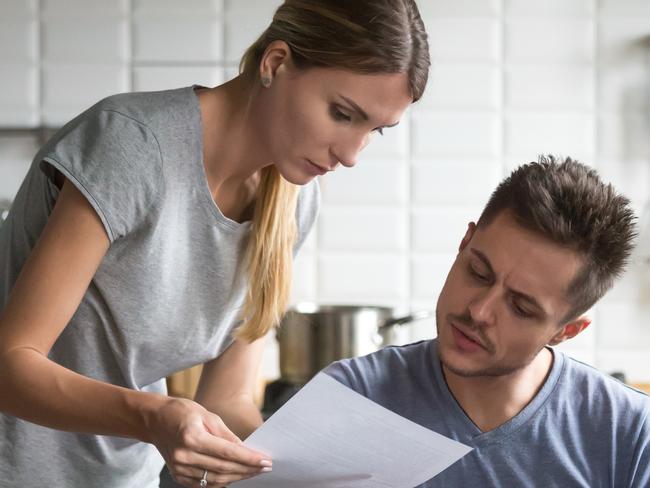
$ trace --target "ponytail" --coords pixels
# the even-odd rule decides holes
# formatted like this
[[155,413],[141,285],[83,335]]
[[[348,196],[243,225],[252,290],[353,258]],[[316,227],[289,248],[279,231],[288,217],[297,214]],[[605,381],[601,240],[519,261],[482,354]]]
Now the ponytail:
[[236,332],[236,337],[246,340],[250,342],[263,336],[279,323],[288,305],[291,287],[293,252],[297,231],[295,215],[299,188],[285,180],[279,173],[273,164],[262,169],[251,232],[246,252],[248,268],[248,288],[242,312],[244,323]]

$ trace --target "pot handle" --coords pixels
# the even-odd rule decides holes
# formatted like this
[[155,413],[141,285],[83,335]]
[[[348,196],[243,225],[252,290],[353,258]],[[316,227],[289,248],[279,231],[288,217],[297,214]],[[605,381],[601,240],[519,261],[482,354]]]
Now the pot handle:
[[389,328],[396,325],[401,325],[419,320],[428,318],[432,315],[432,311],[428,310],[422,310],[413,313],[409,315],[396,318],[390,319],[380,326],[379,329]]

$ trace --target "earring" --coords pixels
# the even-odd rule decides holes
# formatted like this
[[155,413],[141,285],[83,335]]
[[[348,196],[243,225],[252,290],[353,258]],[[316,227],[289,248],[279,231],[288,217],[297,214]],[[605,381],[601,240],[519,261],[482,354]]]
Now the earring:
[[266,76],[261,78],[261,83],[263,87],[268,88],[271,86],[272,81],[270,77],[266,77]]

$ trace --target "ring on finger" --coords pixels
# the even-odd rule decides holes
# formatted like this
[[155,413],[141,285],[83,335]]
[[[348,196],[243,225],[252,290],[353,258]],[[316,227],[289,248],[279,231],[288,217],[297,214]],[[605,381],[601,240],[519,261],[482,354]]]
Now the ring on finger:
[[208,484],[207,478],[208,472],[208,470],[204,470],[203,475],[200,481],[199,486],[202,488],[206,488]]

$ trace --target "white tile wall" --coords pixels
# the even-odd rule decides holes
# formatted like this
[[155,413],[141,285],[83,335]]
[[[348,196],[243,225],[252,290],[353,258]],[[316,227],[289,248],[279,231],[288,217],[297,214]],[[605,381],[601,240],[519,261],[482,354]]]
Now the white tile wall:
[[292,296],[294,303],[305,302],[314,302],[318,300],[317,285],[317,264],[316,253],[310,251],[304,248],[295,260],[293,272],[294,274],[292,281]]
[[534,63],[553,63],[581,64],[591,62],[594,56],[593,46],[594,38],[594,23],[590,20],[572,20],[557,19],[553,20],[507,20],[505,28],[505,45],[506,61],[529,64]]
[[469,163],[448,158],[441,158],[441,162],[432,159],[429,163],[421,163],[422,159],[416,160],[412,167],[412,187],[411,197],[414,204],[422,204],[441,205],[445,208],[451,205],[464,205],[473,204],[480,207],[486,202],[492,190],[500,180],[501,166],[489,160]]
[[628,17],[632,18],[645,17],[645,18],[650,17],[650,4],[645,0],[601,0],[601,10],[604,15],[615,17]]
[[0,125],[9,126],[33,126],[39,123],[38,94],[39,87],[37,66],[33,64],[11,63],[2,63],[5,75],[0,77]]
[[378,206],[370,207],[334,206],[328,205],[323,208],[319,220],[319,248],[325,252],[334,251],[407,252],[407,216],[402,207],[396,206]]
[[132,0],[134,13],[137,15],[141,14],[146,15],[164,13],[174,15],[209,15],[223,12],[223,0],[185,0],[181,3],[176,0]]
[[604,111],[614,112],[629,111],[647,113],[650,106],[648,95],[647,70],[646,63],[634,62],[623,62],[602,66],[599,70],[599,81],[598,98],[600,109]]
[[23,62],[34,61],[37,56],[37,44],[38,24],[35,18],[29,17],[15,16],[17,17],[6,17],[0,18],[0,57],[3,61],[18,62]]
[[501,123],[497,114],[488,112],[452,111],[431,111],[417,110],[412,114],[412,150],[415,157],[441,156],[480,157],[496,156],[499,149]]
[[456,254],[452,253],[444,254],[424,256],[416,256],[411,259],[411,294],[412,298],[429,302],[426,306],[419,307],[428,309],[437,301],[437,297],[443,286],[447,276],[447,272],[441,272],[441,270],[448,270],[454,261]]
[[187,86],[194,84],[205,86],[214,86],[223,82],[225,77],[223,68],[216,66],[199,66],[195,67],[181,66],[145,66],[133,68],[133,91],[152,91]]
[[441,19],[434,16],[423,16],[428,27],[428,33],[430,41],[430,49],[433,63],[440,62],[476,62],[497,61],[501,58],[500,25],[497,20],[479,19],[471,18],[467,19],[449,18]]
[[[67,18],[54,18],[45,22],[42,28],[43,53],[43,59],[48,62],[78,63],[93,64],[99,60],[103,63],[119,63],[128,60],[128,24],[125,18],[116,18],[88,17],[83,20],[65,17]],[[92,42],[80,42],[80,39],[92,39]],[[67,36],[62,36],[60,32],[65,32]]]
[[595,140],[594,119],[593,115],[577,112],[568,112],[554,111],[550,113],[542,113],[508,114],[505,118],[505,149],[508,154],[525,154],[538,148],[544,151],[567,155],[586,161],[593,161]]
[[[421,11],[429,30],[433,64],[430,86],[422,101],[383,137],[375,137],[354,169],[343,168],[322,180],[323,215],[295,263],[293,301],[385,304],[402,311],[433,308],[468,221],[475,219],[493,188],[509,169],[542,153],[558,153],[581,158],[629,195],[638,209],[644,208],[650,196],[650,2],[645,0],[420,0]],[[212,86],[234,76],[240,55],[270,21],[278,0],[0,0],[0,127],[58,126],[105,95],[130,90],[154,90],[198,83]],[[578,358],[607,370],[622,370],[633,380],[650,382],[650,266],[640,262],[593,311],[594,323],[585,333],[560,347]],[[14,195],[37,147],[32,137],[0,135],[0,198]],[[263,362],[267,377],[277,374],[277,348],[271,339]],[[434,336],[436,322],[431,319],[412,325],[412,339]]]
[[528,0],[505,0],[505,13],[507,17],[512,18],[568,18],[580,18],[587,17],[594,13],[595,4],[594,0],[545,0],[541,2],[537,2]]
[[500,1],[496,0],[430,0],[424,1],[418,3],[420,12],[423,17],[430,18],[443,17],[447,18],[452,17],[492,17],[497,15],[500,10]]
[[0,135],[0,161],[2,162],[0,168],[0,199],[9,199],[13,197],[28,170],[30,162],[38,148],[33,137],[25,136],[6,136]]
[[647,157],[650,152],[650,137],[648,137],[648,114],[636,111],[632,112],[620,112],[613,115],[601,115],[598,122],[600,135],[599,142],[599,151],[603,156],[612,157],[617,157],[627,160]]
[[38,0],[4,0],[0,4],[0,13],[3,18],[12,17],[16,17],[35,14],[38,9]]
[[510,66],[505,71],[505,89],[506,97],[505,104],[507,109],[520,110],[534,109],[537,111],[590,110],[594,108],[595,101],[594,97],[595,83],[593,70],[591,66],[554,65],[545,67],[533,66]]
[[129,80],[129,69],[124,65],[95,65],[73,64],[45,64],[43,68],[42,115],[43,123],[49,126],[59,126],[97,101],[111,94],[128,91],[130,87]]
[[324,203],[349,204],[366,203],[364,204],[399,204],[408,202],[408,181],[409,167],[402,161],[384,161],[380,159],[366,162],[364,154],[357,165],[352,169],[342,168],[320,180],[323,199]]
[[190,63],[212,62],[216,63],[221,59],[223,50],[222,41],[223,41],[222,22],[220,18],[199,15],[193,16],[182,16],[170,15],[168,16],[139,16],[135,18],[133,29],[133,50],[134,59],[139,62]]
[[398,255],[392,255],[387,253],[341,254],[327,254],[323,252],[319,260],[319,297],[323,302],[336,303],[368,303],[372,304],[383,303],[394,306],[398,305],[407,299],[408,285],[408,274],[406,258]]
[[643,18],[636,17],[625,19],[617,17],[615,18],[603,16],[601,21],[598,26],[599,30],[598,49],[602,63],[620,64],[632,62],[643,62],[647,57],[648,20]]
[[411,250],[416,253],[443,253],[453,255],[457,252],[461,241],[467,230],[468,224],[477,220],[481,210],[482,206],[478,204],[473,207],[463,206],[440,205],[435,207],[429,206],[422,208],[416,208],[412,211],[411,230]]
[[433,65],[431,72],[429,89],[425,93],[420,103],[420,108],[431,109],[462,109],[467,110],[488,109],[496,109],[500,107],[502,90],[501,81],[501,70],[496,66],[488,64],[462,65],[441,62]]

